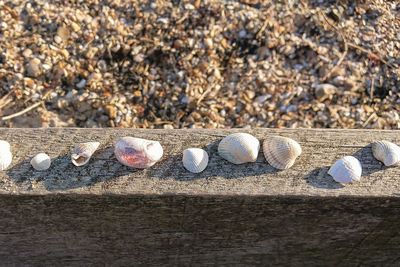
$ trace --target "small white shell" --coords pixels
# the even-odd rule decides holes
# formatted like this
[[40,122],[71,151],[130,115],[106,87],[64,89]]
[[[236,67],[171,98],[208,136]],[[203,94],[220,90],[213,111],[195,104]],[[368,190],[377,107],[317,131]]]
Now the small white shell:
[[7,141],[1,140],[0,141],[0,170],[4,170],[11,164],[12,160],[12,154],[10,150],[10,145]]
[[45,170],[49,168],[51,164],[51,160],[49,156],[47,154],[43,153],[40,153],[38,154],[32,158],[30,162],[33,168],[36,170],[40,171]]
[[346,156],[341,159],[339,159],[336,163],[332,165],[328,172],[329,176],[330,174],[336,182],[345,183],[349,183],[355,181],[359,181],[361,177],[362,171],[361,163],[360,163],[358,159],[352,156]]
[[294,140],[289,138],[278,136],[270,136],[264,141],[263,146],[263,151],[266,161],[273,167],[281,170],[290,168],[294,163],[296,159],[302,152],[301,146]]
[[10,151],[10,145],[7,141],[1,140],[0,141],[0,151],[5,151],[3,150]]
[[388,141],[382,140],[384,141],[378,141],[373,143],[372,146],[372,151],[375,158],[380,161],[384,163],[385,166],[392,166],[399,165],[400,163],[400,147],[397,145]]
[[236,164],[240,164],[250,162],[256,162],[260,147],[260,143],[258,139],[251,135],[246,133],[235,133],[228,136],[221,140],[218,147],[218,152],[221,157],[227,160],[232,163]]
[[100,144],[99,142],[89,142],[85,143],[82,143],[77,145],[74,149],[71,156],[72,163],[76,166],[80,166],[84,165],[88,162],[95,151],[96,151]]
[[183,160],[182,158],[183,165],[187,170],[193,173],[199,173],[201,172],[207,167],[209,158],[207,153],[205,150],[198,148],[188,148],[183,151]]
[[117,141],[114,151],[115,155],[117,159],[120,163],[129,167],[136,168],[147,168],[153,166],[156,162],[160,160],[163,154],[163,149],[160,143],[157,141],[148,140],[139,138],[129,137],[123,137]]

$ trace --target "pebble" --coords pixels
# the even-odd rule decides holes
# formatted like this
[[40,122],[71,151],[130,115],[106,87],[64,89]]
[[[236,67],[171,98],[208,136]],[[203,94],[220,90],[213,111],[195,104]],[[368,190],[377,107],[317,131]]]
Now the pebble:
[[31,77],[37,77],[41,74],[40,67],[40,60],[36,58],[29,61],[29,62],[26,67],[27,75]]
[[83,89],[81,88],[85,87],[86,83],[86,80],[85,79],[81,79],[83,80],[79,80],[81,81],[77,83],[76,86],[78,89]]
[[333,94],[337,93],[338,89],[334,85],[330,84],[320,84],[315,87],[315,95],[318,100],[322,102],[332,97]]
[[212,49],[213,47],[213,42],[211,38],[208,38],[204,39],[204,45],[206,49]]

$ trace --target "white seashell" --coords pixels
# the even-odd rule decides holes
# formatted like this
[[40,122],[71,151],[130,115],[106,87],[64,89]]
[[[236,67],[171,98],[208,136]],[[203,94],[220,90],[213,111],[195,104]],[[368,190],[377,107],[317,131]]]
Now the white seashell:
[[349,183],[355,181],[359,181],[361,177],[362,171],[361,163],[360,163],[358,159],[352,156],[346,156],[341,159],[339,159],[336,163],[332,165],[328,172],[329,176],[330,174],[336,182],[345,183]]
[[193,173],[199,173],[201,172],[207,167],[209,158],[207,153],[205,150],[198,148],[188,148],[183,151],[183,157],[182,161],[185,168],[189,171]]
[[89,142],[85,143],[82,143],[77,145],[74,149],[71,156],[72,163],[76,166],[82,166],[86,164],[90,159],[94,152],[96,151],[100,144],[99,142]]
[[281,170],[290,168],[294,163],[296,159],[302,152],[301,146],[294,140],[289,138],[278,136],[270,136],[264,141],[263,146],[263,151],[266,161],[273,167]]
[[10,151],[10,145],[7,141],[1,140],[0,141],[0,151],[5,151],[3,150]]
[[388,141],[382,140],[384,141],[378,141],[373,143],[372,146],[372,152],[375,158],[380,161],[383,162],[385,166],[392,166],[399,165],[400,163],[400,147],[397,145]]
[[43,153],[40,153],[38,154],[32,158],[30,162],[33,168],[36,170],[40,171],[45,170],[49,168],[51,164],[51,160],[49,156],[47,154]]
[[0,141],[0,170],[4,170],[11,164],[12,160],[12,154],[10,150],[10,145],[7,141],[1,140]]
[[117,141],[114,151],[115,155],[117,159],[120,163],[129,167],[136,168],[147,168],[153,166],[156,162],[160,160],[163,154],[163,149],[160,143],[157,141],[148,140],[139,138],[129,137],[123,137]]
[[236,164],[240,164],[250,162],[256,162],[257,158],[259,152],[260,146],[258,139],[251,135],[246,133],[235,133],[228,136],[221,140],[218,147],[218,152],[221,157],[227,160],[232,163]]
[[5,152],[0,152],[0,170],[4,170],[11,164],[12,160],[12,153],[9,151],[3,151]]

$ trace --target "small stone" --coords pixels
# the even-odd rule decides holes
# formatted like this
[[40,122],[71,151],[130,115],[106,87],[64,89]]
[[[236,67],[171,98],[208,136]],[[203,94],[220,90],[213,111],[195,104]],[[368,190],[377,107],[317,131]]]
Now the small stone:
[[172,125],[168,124],[164,124],[163,127],[165,129],[174,129],[174,127]]
[[25,49],[23,53],[24,58],[26,59],[31,57],[32,55],[32,50],[28,48],[29,49]]
[[33,59],[28,63],[26,67],[27,75],[30,77],[37,77],[41,74],[39,64],[40,66],[40,60],[36,58],[34,59]]
[[63,42],[63,40],[60,36],[56,35],[54,38],[54,41],[59,44]]
[[81,80],[81,81],[76,84],[76,87],[79,89],[83,88],[86,84],[86,80],[84,79]]
[[211,38],[208,38],[204,39],[204,45],[206,49],[212,49],[213,47],[213,42]]
[[145,57],[143,54],[138,54],[134,56],[134,57],[135,62],[139,62],[137,63],[143,62],[143,61]]
[[0,29],[2,30],[6,30],[8,26],[6,22],[2,21],[0,24]]
[[335,94],[338,90],[336,86],[329,84],[320,84],[316,86],[315,91],[315,95],[318,100],[322,102],[329,98],[330,99],[334,93]]
[[69,50],[63,49],[61,50],[60,51],[60,52],[63,56],[65,59],[69,59],[70,55],[68,51]]
[[25,87],[34,88],[35,84],[34,80],[30,78],[24,78],[24,85]]
[[97,47],[90,47],[87,51],[85,55],[85,56],[87,59],[91,59],[93,58],[97,55],[98,49]]
[[81,28],[80,28],[79,24],[75,23],[76,22],[71,22],[71,25],[70,25],[73,31],[75,32],[79,32]]
[[58,37],[62,39],[60,40],[66,42],[68,39],[70,35],[70,33],[68,29],[64,27],[59,27],[57,30],[57,35],[55,36],[60,36]]
[[108,114],[111,119],[115,119],[117,116],[118,109],[113,105],[107,105],[105,108],[105,112]]

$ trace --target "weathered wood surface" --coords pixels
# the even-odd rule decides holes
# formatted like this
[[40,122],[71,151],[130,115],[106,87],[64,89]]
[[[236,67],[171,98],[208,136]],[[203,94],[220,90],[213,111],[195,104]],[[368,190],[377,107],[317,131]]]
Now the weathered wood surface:
[[[227,266],[237,265],[290,266],[400,266],[400,168],[386,168],[372,157],[370,142],[383,139],[400,143],[400,133],[395,131],[258,129],[246,131],[263,140],[268,135],[281,135],[293,138],[301,144],[303,152],[291,169],[279,172],[267,164],[261,152],[256,163],[236,166],[221,159],[216,152],[218,141],[228,134],[242,130],[148,130],[126,129],[64,129],[0,129],[0,138],[11,142],[14,160],[9,169],[0,173],[0,264],[7,266],[31,265],[36,266],[109,266],[161,266],[202,266],[206,265]],[[119,137],[127,135],[159,140],[165,149],[164,159],[149,170],[134,170],[120,165],[113,156],[112,147]],[[343,186],[334,182],[327,174],[328,167],[344,155],[355,155],[363,164],[363,176],[360,182]],[[187,147],[204,147],[210,153],[210,165],[202,174],[189,174],[181,165],[181,153]],[[80,168],[73,166],[69,155],[76,143],[97,140],[103,144],[88,164]],[[51,169],[44,172],[34,171],[29,163],[31,157],[40,152],[47,152],[53,160]]]
[[[280,135],[290,137],[298,141],[303,148],[303,152],[291,169],[279,171],[267,164],[261,151],[257,162],[239,165],[230,164],[217,154],[218,143],[225,135],[242,130],[149,130],[127,129],[0,129],[0,138],[10,142],[14,159],[8,170],[0,173],[0,194],[49,194],[53,193],[100,194],[147,194],[167,195],[171,194],[202,195],[240,195],[303,196],[389,196],[400,197],[400,168],[388,168],[372,157],[370,142],[383,139],[400,144],[400,133],[396,131],[388,131],[356,130],[258,129],[247,131],[262,140],[269,135]],[[113,145],[122,136],[133,136],[160,141],[165,151],[162,160],[151,168],[145,170],[131,169],[118,163],[113,154]],[[336,183],[327,173],[329,167],[338,159],[347,155],[354,155],[361,161],[363,168],[363,176],[360,182],[345,186]],[[181,160],[183,150],[189,147],[204,147],[210,155],[209,167],[202,173],[193,175],[184,169]],[[70,154],[76,143],[95,140],[101,142],[100,148],[86,166],[74,167],[70,160]],[[40,152],[47,152],[52,159],[52,165],[49,170],[42,172],[35,171],[30,165],[30,158]]]

